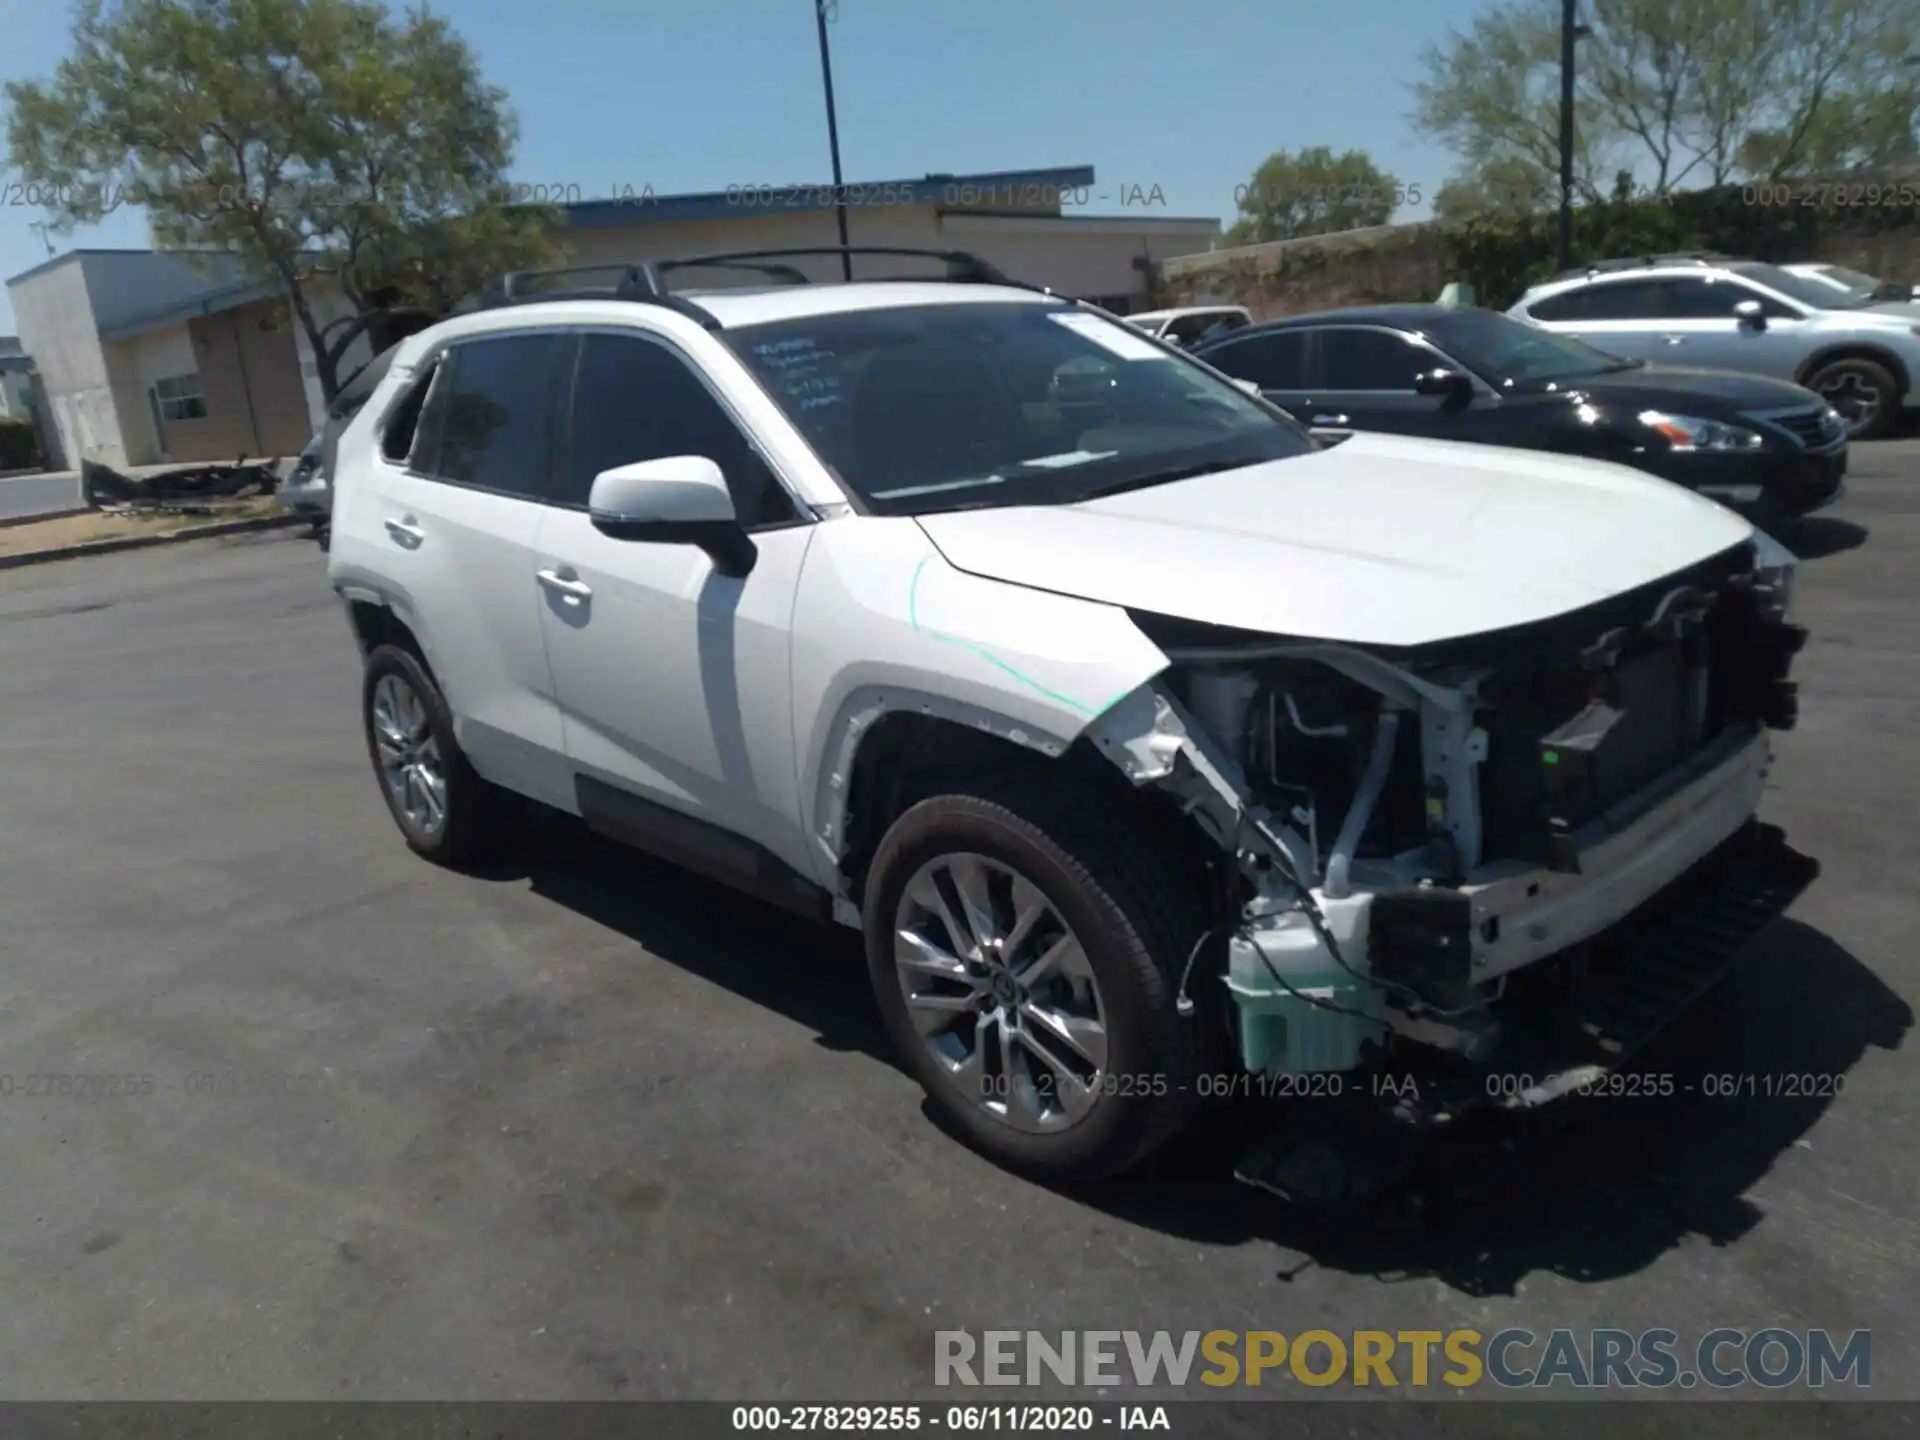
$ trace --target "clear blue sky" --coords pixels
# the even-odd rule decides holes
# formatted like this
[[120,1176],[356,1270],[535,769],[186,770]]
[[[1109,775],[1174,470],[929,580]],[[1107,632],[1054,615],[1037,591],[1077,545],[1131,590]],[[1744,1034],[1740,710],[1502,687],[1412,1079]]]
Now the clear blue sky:
[[[1421,46],[1470,21],[1480,0],[982,0],[841,0],[831,33],[844,167],[848,181],[1091,163],[1098,173],[1091,213],[1120,212],[1123,194],[1161,192],[1164,214],[1233,216],[1234,190],[1272,150],[1317,144],[1360,148],[1428,197],[1450,168],[1448,156],[1419,134],[1407,116]],[[480,56],[485,76],[508,91],[522,126],[515,180],[578,187],[587,199],[652,185],[657,194],[822,180],[830,175],[811,0],[706,0],[702,5],[643,0],[438,0]],[[0,78],[46,76],[64,52],[69,18],[55,0],[0,0]],[[47,256],[13,173],[0,180],[0,278],[16,274]],[[128,210],[56,247],[144,245],[144,216]],[[0,291],[0,333],[11,333],[12,315]]]

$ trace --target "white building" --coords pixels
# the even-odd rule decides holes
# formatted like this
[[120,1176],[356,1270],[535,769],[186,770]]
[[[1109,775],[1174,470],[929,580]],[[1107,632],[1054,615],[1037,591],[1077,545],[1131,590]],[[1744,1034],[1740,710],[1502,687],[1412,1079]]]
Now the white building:
[[[49,260],[7,281],[24,347],[36,363],[66,466],[86,457],[117,465],[296,453],[322,418],[322,391],[305,337],[272,285],[247,278],[229,254],[86,250]],[[1154,264],[1214,247],[1221,227],[1213,217],[1173,217],[1141,204],[1118,216],[1066,215],[1061,210],[1101,200],[1092,166],[871,182],[844,186],[850,244],[972,251],[1017,279],[1054,288],[1121,311],[1144,308]],[[837,245],[833,187],[821,184],[670,196],[647,194],[561,205],[567,264],[592,265],[659,260],[713,251]],[[856,274],[926,273],[926,261],[860,258]],[[714,271],[685,276],[689,288],[765,281],[751,274]],[[814,279],[838,278],[839,257],[813,257],[793,262]],[[338,297],[317,296],[322,322],[338,312]]]

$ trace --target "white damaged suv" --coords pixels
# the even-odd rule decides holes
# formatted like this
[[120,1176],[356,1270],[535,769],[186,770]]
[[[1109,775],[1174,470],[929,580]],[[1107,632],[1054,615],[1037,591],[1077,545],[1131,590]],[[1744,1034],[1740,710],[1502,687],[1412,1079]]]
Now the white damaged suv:
[[[575,274],[508,277],[475,309],[409,338],[339,445],[329,572],[365,656],[364,723],[374,771],[409,846],[456,865],[515,838],[528,799],[778,904],[861,931],[881,1015],[904,1064],[947,1118],[1002,1164],[1068,1181],[1113,1173],[1152,1152],[1209,1094],[1378,1095],[1360,1076],[1392,1070],[1395,1120],[1433,1124],[1480,1104],[1524,1105],[1590,1086],[1703,990],[1809,877],[1755,816],[1770,758],[1766,731],[1793,723],[1792,557],[1730,512],[1668,483],[1602,462],[1378,435],[1325,444],[1205,365],[1092,307],[1008,281],[968,255],[927,252],[945,278],[801,284],[808,251],[738,254],[631,268],[597,291]],[[672,293],[666,274],[697,266],[766,272],[773,285]]]

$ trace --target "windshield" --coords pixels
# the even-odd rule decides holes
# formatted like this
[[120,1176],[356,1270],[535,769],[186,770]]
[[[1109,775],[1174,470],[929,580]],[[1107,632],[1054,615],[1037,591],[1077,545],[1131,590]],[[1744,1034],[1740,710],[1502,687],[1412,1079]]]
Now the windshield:
[[1125,325],[1078,307],[1035,303],[967,302],[834,313],[739,328],[722,333],[841,481],[875,513],[907,515],[974,507],[1064,503],[1318,449],[1305,430],[1269,406]]
[[1429,323],[1424,329],[1434,344],[1491,384],[1508,389],[1548,389],[1580,379],[1633,367],[1637,362],[1622,359],[1566,335],[1554,333],[1495,312],[1479,310],[1461,310]]
[[1831,265],[1821,267],[1824,275],[1849,290],[1864,294],[1870,293],[1878,288],[1881,282],[1868,274],[1847,267]]
[[1730,272],[1762,285],[1800,304],[1819,309],[1863,309],[1865,297],[1837,289],[1822,281],[1794,274],[1779,267],[1762,263],[1750,262],[1728,266]]

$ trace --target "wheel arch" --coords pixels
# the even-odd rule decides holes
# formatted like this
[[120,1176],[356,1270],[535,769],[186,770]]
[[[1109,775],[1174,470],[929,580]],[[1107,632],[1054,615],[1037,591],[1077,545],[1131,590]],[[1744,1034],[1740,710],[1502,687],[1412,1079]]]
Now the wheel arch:
[[1010,780],[1050,786],[1068,783],[1094,803],[1141,827],[1143,838],[1159,845],[1201,884],[1221,851],[1194,822],[1160,792],[1136,787],[1116,764],[1084,736],[1064,742],[1035,736],[1017,726],[997,724],[968,707],[924,701],[915,705],[874,704],[851,729],[843,761],[828,778],[832,798],[823,806],[816,837],[829,848],[840,894],[856,911],[863,902],[870,863],[887,829],[915,803],[942,793],[975,793],[982,788],[1002,788]]
[[1818,370],[1837,361],[1852,359],[1866,360],[1884,367],[1894,376],[1899,392],[1896,403],[1903,405],[1913,386],[1912,373],[1900,356],[1893,351],[1865,341],[1840,341],[1820,348],[1801,364],[1795,375],[1795,382],[1810,388],[1809,383]]

